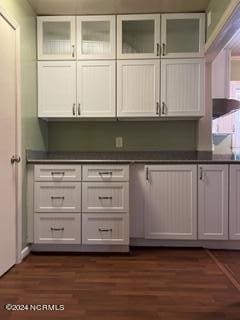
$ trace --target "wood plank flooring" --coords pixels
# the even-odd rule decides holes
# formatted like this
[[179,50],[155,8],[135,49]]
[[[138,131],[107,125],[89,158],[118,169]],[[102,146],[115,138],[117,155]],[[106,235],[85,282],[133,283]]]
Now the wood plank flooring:
[[[86,255],[32,254],[21,264],[16,266],[0,279],[0,320],[35,319],[98,320],[235,320],[240,319],[240,292],[211,257],[205,249],[166,249],[156,248],[152,249],[134,248],[130,255],[125,254],[107,255]],[[210,251],[223,267],[228,269],[239,284],[240,278],[240,252]],[[16,304],[32,304],[65,305],[65,311],[35,311],[30,312],[22,311],[9,312],[4,310],[3,305],[9,303]]]

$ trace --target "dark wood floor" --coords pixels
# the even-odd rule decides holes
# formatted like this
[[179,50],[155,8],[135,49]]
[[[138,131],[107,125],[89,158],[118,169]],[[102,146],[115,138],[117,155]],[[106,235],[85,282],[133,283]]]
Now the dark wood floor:
[[[233,320],[240,319],[240,291],[238,286],[240,279],[240,252],[212,251],[189,249],[133,249],[131,255],[31,255],[21,264],[15,267],[0,279],[0,320],[30,319],[103,320],[208,320]],[[50,312],[46,311],[26,312],[10,312],[4,311],[3,305],[7,303],[30,304],[65,304],[65,311]],[[229,273],[236,282],[235,284],[228,276]],[[217,260],[213,259],[212,253]]]

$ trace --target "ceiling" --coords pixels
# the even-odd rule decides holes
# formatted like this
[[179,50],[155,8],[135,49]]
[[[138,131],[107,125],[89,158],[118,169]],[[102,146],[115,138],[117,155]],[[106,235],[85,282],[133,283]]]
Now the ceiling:
[[210,0],[28,0],[35,11],[38,15],[66,15],[89,14],[109,14],[132,13],[140,13],[163,12],[200,12],[205,11]]

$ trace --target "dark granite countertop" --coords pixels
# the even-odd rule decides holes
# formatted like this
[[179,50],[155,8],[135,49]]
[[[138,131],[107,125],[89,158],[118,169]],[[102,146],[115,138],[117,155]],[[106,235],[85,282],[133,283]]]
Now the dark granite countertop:
[[185,151],[132,151],[110,152],[46,152],[27,150],[27,163],[32,164],[49,163],[81,163],[124,163],[128,164],[133,163],[164,164],[171,164],[190,163],[188,164],[201,163],[210,164],[212,163],[227,164],[231,163],[240,164],[240,154],[216,155],[209,152]]

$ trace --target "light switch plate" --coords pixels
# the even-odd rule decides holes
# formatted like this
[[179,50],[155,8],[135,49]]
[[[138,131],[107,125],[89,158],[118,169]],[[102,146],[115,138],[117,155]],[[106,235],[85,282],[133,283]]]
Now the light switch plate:
[[116,148],[122,148],[123,146],[123,138],[121,137],[116,137],[115,140],[115,144]]

